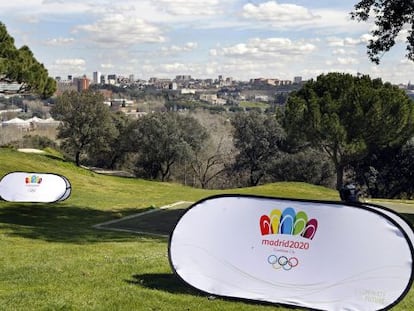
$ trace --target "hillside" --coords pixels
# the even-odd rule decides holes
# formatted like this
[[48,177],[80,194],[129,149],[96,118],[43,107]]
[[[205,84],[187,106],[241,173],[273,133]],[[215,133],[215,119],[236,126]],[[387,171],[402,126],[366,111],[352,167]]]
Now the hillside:
[[[194,201],[217,193],[241,193],[303,198],[338,200],[338,194],[333,190],[301,183],[277,183],[251,188],[217,191],[195,189],[172,183],[164,183],[103,175],[98,174],[51,156],[35,154],[27,154],[8,149],[0,149],[0,177],[12,171],[45,172],[62,174],[70,180],[73,190],[70,198],[64,202],[53,204],[9,203],[0,201],[0,303],[2,310],[171,310],[182,311],[184,305],[186,310],[232,310],[236,311],[277,310],[294,310],[287,308],[220,299],[210,299],[180,282],[172,272],[168,261],[167,238],[123,232],[96,230],[93,225],[179,201]],[[407,310],[413,303],[413,296],[411,292],[394,310]]]
[[268,195],[282,197],[335,200],[339,199],[336,191],[322,187],[300,183],[282,182],[256,187],[221,191],[196,189],[173,183],[164,183],[131,178],[109,176],[95,173],[86,169],[77,167],[73,164],[51,156],[38,154],[28,154],[9,149],[0,149],[0,177],[12,171],[20,171],[61,174],[69,179],[72,185],[72,194],[68,201],[64,203],[86,206],[90,208],[105,209],[122,209],[134,207],[159,206],[178,201],[194,201],[210,195],[221,193],[238,193]]

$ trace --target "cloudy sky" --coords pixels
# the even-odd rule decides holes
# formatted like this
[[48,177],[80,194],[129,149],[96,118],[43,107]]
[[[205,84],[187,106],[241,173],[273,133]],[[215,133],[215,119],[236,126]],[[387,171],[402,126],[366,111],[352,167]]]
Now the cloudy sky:
[[92,78],[92,72],[98,71],[104,74],[115,74],[127,76],[134,74],[136,78],[147,79],[151,77],[173,78],[177,75],[190,75],[196,78],[215,78],[220,75],[238,80],[247,80],[260,77],[292,80],[294,76],[301,76],[305,79],[314,78],[320,74],[332,71],[367,74],[395,83],[407,83],[414,80],[414,63],[406,60],[404,38],[400,39],[397,46],[383,56],[379,66],[370,62],[366,53],[366,46],[373,23],[360,23],[351,20],[349,14],[358,0],[275,0],[271,1],[219,0],[11,0],[0,2],[0,21],[6,25],[8,31],[15,39],[16,46],[28,45],[37,59],[45,65],[51,76],[86,75]]

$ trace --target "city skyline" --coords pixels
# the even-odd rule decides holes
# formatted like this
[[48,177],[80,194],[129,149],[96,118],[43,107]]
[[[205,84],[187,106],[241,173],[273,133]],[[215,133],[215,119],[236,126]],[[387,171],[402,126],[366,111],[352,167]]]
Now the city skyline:
[[374,22],[359,23],[350,19],[350,13],[358,0],[330,1],[292,0],[264,1],[220,0],[144,0],[140,1],[124,0],[113,2],[105,0],[80,1],[76,0],[17,0],[0,3],[1,21],[5,24],[17,47],[28,45],[39,62],[43,63],[52,77],[71,75],[92,77],[92,73],[97,71],[103,74],[132,75],[137,79],[147,80],[152,77],[167,78],[184,75],[205,79],[221,75],[241,81],[247,81],[253,78],[273,78],[292,81],[294,76],[300,76],[306,80],[331,71],[368,74],[374,78],[378,77],[396,84],[409,82],[414,75],[414,63],[406,59],[404,36],[409,31],[404,29],[394,48],[382,56],[380,66],[370,62],[365,50]]

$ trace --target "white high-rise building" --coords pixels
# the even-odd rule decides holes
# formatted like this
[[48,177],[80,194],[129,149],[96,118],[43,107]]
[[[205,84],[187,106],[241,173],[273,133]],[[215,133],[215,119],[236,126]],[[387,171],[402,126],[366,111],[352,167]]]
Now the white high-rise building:
[[101,73],[98,71],[94,72],[93,73],[93,82],[94,84],[98,84],[102,81],[100,81],[101,77]]

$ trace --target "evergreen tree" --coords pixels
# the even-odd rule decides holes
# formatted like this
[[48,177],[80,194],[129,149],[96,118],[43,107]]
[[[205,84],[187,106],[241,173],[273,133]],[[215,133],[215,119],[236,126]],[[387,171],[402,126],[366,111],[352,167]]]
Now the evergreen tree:
[[15,47],[14,40],[8,33],[5,25],[0,22],[0,82],[4,82],[9,83],[16,82],[21,85],[17,93],[33,93],[45,98],[52,96],[56,90],[56,84],[55,80],[49,77],[47,69],[42,64],[37,61],[29,47],[25,46],[18,49]]
[[349,74],[332,73],[318,76],[316,80],[310,80],[298,91],[291,94],[287,103],[284,120],[284,126],[288,134],[289,141],[308,143],[325,151],[334,164],[337,175],[337,189],[342,186],[344,168],[352,162],[362,159],[370,153],[379,150],[403,145],[414,134],[414,103],[403,91],[388,83],[384,83],[379,79],[371,80],[370,76],[355,77]]

